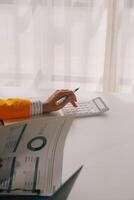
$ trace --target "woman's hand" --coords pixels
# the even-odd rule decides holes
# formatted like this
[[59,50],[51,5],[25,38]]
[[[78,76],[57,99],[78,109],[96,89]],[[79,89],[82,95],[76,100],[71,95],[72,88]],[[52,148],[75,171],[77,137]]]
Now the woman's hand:
[[[62,108],[68,103],[70,102],[74,107],[77,107],[77,103],[76,105],[77,100],[75,95],[73,91],[67,90],[56,90],[43,104],[43,112],[47,112],[56,111]],[[62,98],[65,97],[65,99],[59,103],[57,102]]]

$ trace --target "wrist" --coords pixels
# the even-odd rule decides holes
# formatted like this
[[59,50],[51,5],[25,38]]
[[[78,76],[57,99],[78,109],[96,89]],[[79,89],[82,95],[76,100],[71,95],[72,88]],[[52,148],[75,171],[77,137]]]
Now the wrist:
[[48,107],[46,102],[43,102],[42,105],[42,109],[43,113],[49,112],[48,111],[47,107],[48,109]]
[[30,116],[38,115],[43,113],[43,103],[40,101],[31,101],[30,106]]

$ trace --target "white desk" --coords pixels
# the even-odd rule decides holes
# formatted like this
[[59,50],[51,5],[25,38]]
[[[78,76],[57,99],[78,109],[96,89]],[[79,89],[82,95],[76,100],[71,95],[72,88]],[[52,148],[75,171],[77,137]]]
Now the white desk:
[[[68,200],[134,200],[134,96],[128,96],[113,94],[93,93],[85,94],[84,92],[81,96],[79,90],[78,95],[80,99],[86,100],[96,96],[97,95],[102,96],[107,103],[110,108],[110,110],[106,115],[102,116],[86,118],[76,119],[73,124],[71,128],[66,142],[64,154],[63,175],[63,181],[67,178],[82,164],[84,164],[84,167],[74,186],[72,191],[69,196]],[[9,89],[6,92],[4,88],[0,91],[3,96],[7,96],[8,92],[9,96],[13,96],[17,94],[20,96],[46,96],[52,92],[45,92],[42,90],[38,91],[38,90],[31,91],[27,90]]]
[[[70,131],[66,144],[64,154],[64,166],[63,170],[64,174],[63,179],[67,178],[70,174],[82,164],[84,164],[84,167],[68,199],[69,200],[113,200],[134,200],[134,96],[128,96],[113,94],[98,94],[104,98],[111,110],[104,116],[86,118],[76,119],[73,124]],[[90,98],[91,94],[85,96],[85,99]]]

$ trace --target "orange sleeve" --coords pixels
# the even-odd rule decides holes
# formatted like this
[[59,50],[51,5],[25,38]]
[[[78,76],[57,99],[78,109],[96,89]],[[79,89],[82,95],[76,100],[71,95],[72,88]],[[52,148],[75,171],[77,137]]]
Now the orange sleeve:
[[21,118],[25,118],[30,116],[30,100],[28,99],[12,98],[8,98],[10,99],[0,99],[0,118],[1,120],[5,120]]

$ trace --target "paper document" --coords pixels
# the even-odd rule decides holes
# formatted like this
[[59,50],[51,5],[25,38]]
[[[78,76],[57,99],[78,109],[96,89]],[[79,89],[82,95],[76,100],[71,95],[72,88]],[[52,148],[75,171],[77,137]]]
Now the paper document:
[[43,117],[32,119],[26,120],[23,122],[16,123],[0,128],[0,133],[1,137],[0,144],[0,155],[3,159],[3,165],[0,171],[0,192],[3,194],[27,194],[31,193],[33,194],[40,191],[40,195],[51,195],[60,187],[61,183],[62,173],[62,169],[63,151],[66,137],[74,117],[66,117],[56,116],[54,117]]

